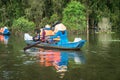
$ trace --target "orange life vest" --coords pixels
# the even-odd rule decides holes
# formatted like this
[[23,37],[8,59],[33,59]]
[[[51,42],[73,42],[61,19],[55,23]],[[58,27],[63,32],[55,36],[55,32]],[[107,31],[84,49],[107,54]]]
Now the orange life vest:
[[0,35],[0,41],[4,41],[4,36],[2,35]]
[[[46,32],[45,36],[50,36],[54,35],[54,32],[51,30],[45,30],[45,34]],[[41,36],[42,34],[42,30],[40,34]]]
[[2,34],[4,32],[4,28],[1,28],[0,31]]

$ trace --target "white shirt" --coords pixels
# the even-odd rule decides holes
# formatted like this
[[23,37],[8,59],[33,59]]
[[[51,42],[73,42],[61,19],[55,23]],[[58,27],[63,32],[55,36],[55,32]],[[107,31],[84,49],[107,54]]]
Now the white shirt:
[[24,36],[24,40],[33,40],[33,37],[31,36],[27,33],[25,33]]

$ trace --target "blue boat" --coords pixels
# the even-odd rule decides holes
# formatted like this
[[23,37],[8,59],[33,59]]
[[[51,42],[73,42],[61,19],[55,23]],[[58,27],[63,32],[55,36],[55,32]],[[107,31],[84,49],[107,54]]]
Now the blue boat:
[[80,47],[81,49],[84,45],[86,41],[87,40],[82,40],[74,42],[70,42],[62,44],[53,43],[49,43],[41,42],[38,44],[35,43],[38,43],[31,40],[26,40],[26,44],[31,45],[32,45],[36,44],[35,47],[37,47],[49,49],[55,49],[68,50],[80,50]]
[[4,27],[4,31],[2,32],[1,30],[0,33],[2,35],[10,35],[10,32],[7,27]]
[[0,31],[1,36],[2,35],[10,35],[10,32],[1,33]]

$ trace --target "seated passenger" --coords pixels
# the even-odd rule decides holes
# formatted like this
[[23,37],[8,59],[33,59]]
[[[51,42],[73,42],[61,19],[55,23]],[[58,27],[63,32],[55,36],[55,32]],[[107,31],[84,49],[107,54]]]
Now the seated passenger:
[[61,23],[62,22],[56,21],[58,22],[55,22],[53,26],[54,28],[54,33],[57,33],[59,31],[66,31],[66,26]]
[[60,42],[59,40],[58,44],[63,44],[68,42],[67,33],[66,28],[62,23],[58,22],[52,27],[55,27],[54,30],[55,35],[50,37],[52,39],[59,37],[60,38]]
[[56,43],[60,44],[63,44],[68,42],[67,33],[67,31],[58,31],[55,35],[50,37],[50,39],[53,39],[59,37],[61,39]]
[[44,29],[46,33],[46,36],[50,36],[54,35],[54,33],[51,29],[51,26],[49,25],[45,25],[45,29]]
[[40,41],[40,30],[41,29],[37,28],[35,30],[35,36],[33,37],[33,41]]
[[5,25],[4,30],[4,32],[2,33],[6,34],[10,34],[10,33],[7,27]]

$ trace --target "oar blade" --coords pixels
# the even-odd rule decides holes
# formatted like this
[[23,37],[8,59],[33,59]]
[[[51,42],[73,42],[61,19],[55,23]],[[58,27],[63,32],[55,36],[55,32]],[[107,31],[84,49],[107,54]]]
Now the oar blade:
[[30,48],[35,46],[36,45],[40,43],[40,41],[39,41],[34,44],[27,46],[24,48],[23,47],[24,51]]

